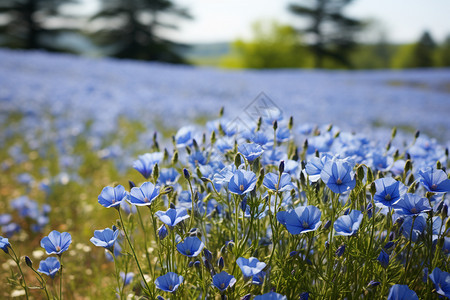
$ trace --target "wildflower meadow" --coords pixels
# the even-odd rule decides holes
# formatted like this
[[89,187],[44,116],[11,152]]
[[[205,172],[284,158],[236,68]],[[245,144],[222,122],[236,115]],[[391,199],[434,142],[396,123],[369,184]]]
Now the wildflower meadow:
[[[448,215],[450,184],[449,173],[449,95],[440,84],[450,74],[448,70],[418,70],[397,74],[377,72],[355,75],[309,71],[283,71],[238,73],[241,79],[231,84],[232,74],[211,70],[109,60],[93,60],[68,56],[0,50],[0,80],[4,86],[0,91],[0,155],[1,298],[36,299],[431,299],[450,299],[450,219]],[[147,75],[147,68],[153,68],[163,83],[157,85]],[[299,92],[310,100],[303,108],[293,101]],[[422,76],[429,88],[420,89],[410,84]],[[388,85],[398,76],[403,76],[404,85]],[[308,82],[294,83],[299,78],[313,82],[314,86],[307,90]],[[197,81],[191,78],[196,71],[202,78]],[[317,117],[307,117],[308,109],[314,111]],[[328,102],[332,111],[321,112]],[[355,97],[367,102],[351,102]]]

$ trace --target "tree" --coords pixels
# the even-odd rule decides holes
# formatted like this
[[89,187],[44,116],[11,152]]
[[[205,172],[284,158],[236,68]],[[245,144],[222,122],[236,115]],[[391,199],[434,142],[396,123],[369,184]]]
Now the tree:
[[4,20],[0,25],[0,45],[13,48],[38,49],[43,49],[55,51],[66,50],[56,47],[54,41],[57,35],[65,31],[73,31],[73,28],[65,26],[49,26],[49,20],[60,18],[65,18],[70,17],[62,14],[61,7],[70,3],[76,3],[78,0],[2,0],[0,3],[0,20]]
[[308,5],[296,4],[290,4],[288,8],[292,13],[310,19],[309,26],[299,31],[304,34],[306,40],[310,40],[310,49],[314,57],[314,64],[316,68],[320,68],[324,67],[324,62],[327,58],[345,67],[352,67],[349,58],[349,53],[356,47],[355,37],[355,33],[363,28],[363,23],[356,19],[344,16],[343,9],[353,0],[304,0]]
[[450,67],[450,34],[440,46],[438,49],[438,54],[439,66],[444,67]]
[[424,31],[417,43],[407,45],[403,45],[397,52],[393,60],[393,67],[398,68],[421,68],[432,67],[436,65],[435,61],[436,51],[436,45],[431,35],[428,31]]
[[111,56],[122,58],[128,58],[179,63],[183,62],[183,59],[177,54],[176,47],[181,45],[164,38],[160,35],[160,30],[165,28],[173,29],[177,28],[173,24],[164,22],[163,18],[168,18],[168,16],[175,16],[181,18],[191,18],[186,10],[175,6],[173,2],[169,0],[101,0],[101,10],[92,18],[103,24],[101,29],[93,34],[94,41],[101,46],[105,47]]
[[225,67],[235,67],[264,69],[273,68],[292,68],[305,67],[305,50],[295,29],[291,26],[287,25],[283,25],[274,21],[272,22],[256,22],[253,26],[253,39],[248,41],[239,40],[235,41],[232,46],[234,57],[226,57],[221,64]]

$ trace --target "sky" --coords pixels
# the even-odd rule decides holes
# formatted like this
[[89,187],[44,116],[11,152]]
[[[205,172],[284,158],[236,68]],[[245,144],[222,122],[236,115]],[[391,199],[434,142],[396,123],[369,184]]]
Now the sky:
[[[173,0],[180,6],[188,8],[194,19],[187,21],[178,21],[179,30],[166,33],[176,41],[188,43],[204,43],[230,41],[240,38],[251,38],[251,24],[259,20],[276,20],[281,23],[287,23],[300,28],[303,21],[288,12],[287,7],[289,3],[304,3],[308,1],[290,0]],[[369,20],[376,20],[375,26],[367,34],[367,40],[375,40],[382,30],[389,41],[396,43],[405,43],[417,41],[424,30],[429,30],[436,41],[441,42],[446,36],[450,35],[450,0],[356,0],[345,9],[348,16]]]

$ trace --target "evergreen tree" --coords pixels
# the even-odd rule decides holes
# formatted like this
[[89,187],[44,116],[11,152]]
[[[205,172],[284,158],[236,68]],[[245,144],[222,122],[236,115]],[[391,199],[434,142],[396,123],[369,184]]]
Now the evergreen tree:
[[436,48],[436,44],[433,39],[431,35],[428,31],[425,31],[420,38],[418,42],[414,46],[412,55],[413,55],[411,63],[411,67],[415,68],[430,67],[434,67],[434,55]]
[[439,66],[444,67],[450,67],[450,34],[445,40],[442,45],[441,44],[438,50]]
[[98,31],[94,33],[93,38],[95,43],[104,47],[111,56],[122,58],[127,58],[178,63],[184,62],[182,58],[178,55],[175,48],[183,46],[162,37],[159,31],[164,28],[175,29],[175,25],[164,22],[162,16],[167,18],[170,15],[182,18],[191,18],[186,10],[178,7],[170,0],[101,0],[101,9],[92,19],[103,21],[104,26]]
[[288,8],[291,12],[297,15],[308,18],[310,21],[308,26],[300,31],[305,35],[305,39],[310,40],[310,49],[315,59],[314,64],[316,68],[320,68],[324,67],[324,62],[327,58],[346,67],[352,67],[349,58],[349,53],[356,47],[355,37],[355,33],[363,27],[363,23],[361,21],[348,17],[343,14],[343,9],[353,0],[304,0],[306,5],[300,4],[290,4]]
[[60,25],[63,18],[67,18],[71,16],[64,16],[61,12],[61,7],[64,5],[77,2],[77,0],[0,0],[0,20],[4,20],[0,24],[0,45],[13,48],[38,49],[44,49],[54,51],[64,51],[65,49],[56,48],[54,41],[58,34],[67,31],[73,31],[74,28],[63,26],[56,27],[48,25],[50,20],[59,18]]

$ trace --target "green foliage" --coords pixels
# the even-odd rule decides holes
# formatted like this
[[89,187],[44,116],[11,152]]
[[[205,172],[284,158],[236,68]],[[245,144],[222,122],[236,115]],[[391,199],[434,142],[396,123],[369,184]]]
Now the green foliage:
[[306,50],[301,44],[298,35],[293,27],[272,21],[268,23],[258,22],[253,25],[253,37],[251,41],[237,40],[232,44],[233,53],[223,59],[221,64],[223,67],[234,68],[242,67],[247,68],[269,69],[270,68],[285,68],[308,67],[308,54]]

